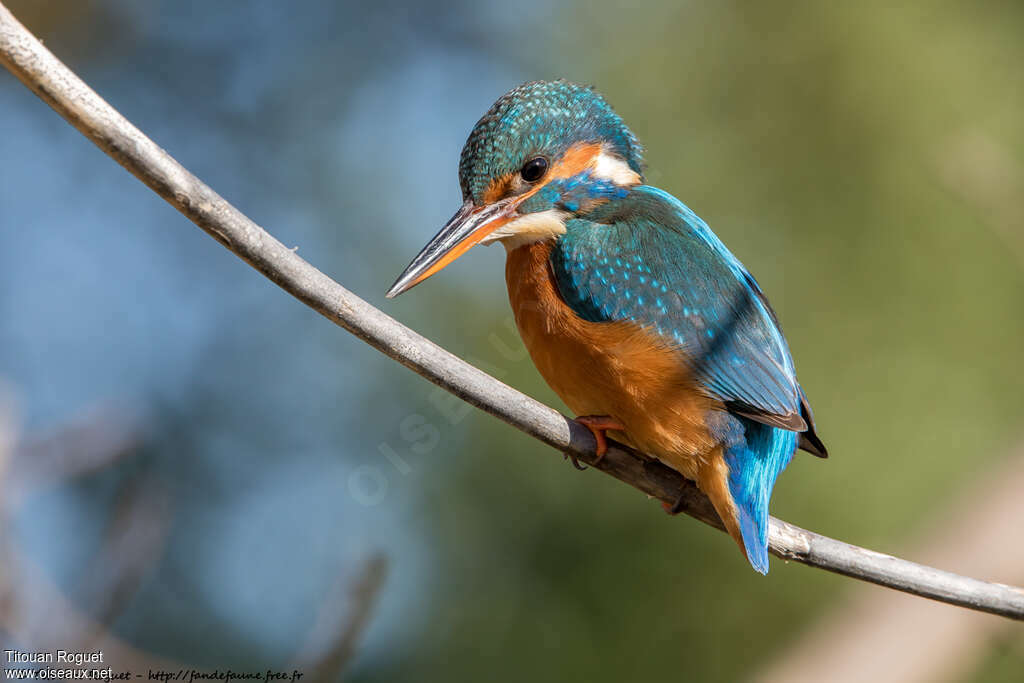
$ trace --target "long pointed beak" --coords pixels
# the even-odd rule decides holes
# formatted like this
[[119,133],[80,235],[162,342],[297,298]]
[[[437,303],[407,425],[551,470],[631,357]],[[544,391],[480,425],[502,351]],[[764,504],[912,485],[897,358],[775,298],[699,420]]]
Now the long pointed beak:
[[386,298],[392,298],[406,291],[444,268],[500,226],[515,216],[515,204],[506,200],[478,208],[468,200],[458,211],[421,251],[401,274],[386,294]]

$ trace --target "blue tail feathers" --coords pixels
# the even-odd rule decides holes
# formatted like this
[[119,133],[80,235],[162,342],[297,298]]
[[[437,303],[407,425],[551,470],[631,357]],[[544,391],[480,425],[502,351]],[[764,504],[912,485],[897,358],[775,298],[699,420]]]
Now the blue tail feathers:
[[777,477],[789,463],[797,446],[798,433],[766,425],[738,416],[729,417],[742,425],[743,437],[732,442],[725,451],[725,459],[729,469],[728,485],[737,509],[739,526],[748,558],[754,569],[763,574],[768,572],[768,550],[767,545],[769,500]]

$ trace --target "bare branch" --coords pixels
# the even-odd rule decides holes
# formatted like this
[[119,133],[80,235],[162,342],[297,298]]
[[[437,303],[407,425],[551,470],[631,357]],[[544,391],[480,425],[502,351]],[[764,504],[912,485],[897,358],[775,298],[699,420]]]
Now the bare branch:
[[[80,80],[21,25],[6,8],[0,5],[0,62],[78,130],[212,237],[302,302],[377,349],[460,398],[554,448],[594,465],[594,440],[589,431],[550,408],[522,394],[440,348],[363,301],[299,257],[205,185],[135,127]],[[1018,588],[967,578],[854,546],[772,519],[769,548],[778,556],[920,596],[1024,621],[1024,591]],[[647,462],[624,448],[612,448],[597,468],[664,502],[675,502],[681,489],[687,493],[681,511],[718,528],[722,526],[706,498],[689,482],[661,464]]]

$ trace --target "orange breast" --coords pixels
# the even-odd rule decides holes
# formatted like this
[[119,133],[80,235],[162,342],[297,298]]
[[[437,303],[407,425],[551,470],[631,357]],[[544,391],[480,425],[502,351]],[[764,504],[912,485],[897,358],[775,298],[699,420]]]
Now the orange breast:
[[699,471],[714,463],[716,471],[721,461],[716,444],[705,425],[704,416],[708,410],[721,409],[721,405],[698,392],[687,368],[677,353],[641,327],[629,322],[594,323],[579,318],[559,296],[548,259],[553,244],[546,242],[523,246],[508,253],[506,275],[510,300],[520,334],[537,368],[548,383],[576,415],[609,415],[627,428],[625,434],[610,432],[612,436],[656,457],[694,481],[704,479]]

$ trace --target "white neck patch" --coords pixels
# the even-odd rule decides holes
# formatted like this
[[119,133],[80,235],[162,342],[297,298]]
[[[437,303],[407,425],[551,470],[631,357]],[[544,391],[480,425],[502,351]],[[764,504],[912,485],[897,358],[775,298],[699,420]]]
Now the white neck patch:
[[611,154],[602,148],[601,152],[595,157],[592,163],[593,173],[595,177],[610,181],[618,186],[630,186],[639,184],[641,180],[640,175],[630,168],[626,162],[617,156]]

